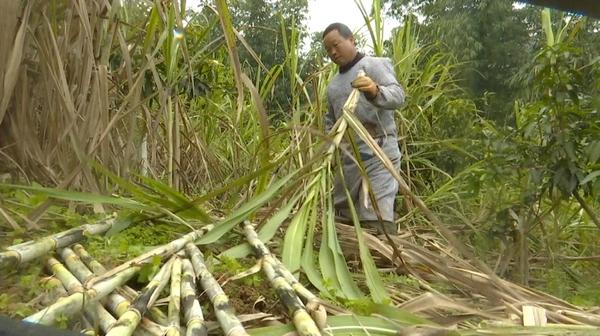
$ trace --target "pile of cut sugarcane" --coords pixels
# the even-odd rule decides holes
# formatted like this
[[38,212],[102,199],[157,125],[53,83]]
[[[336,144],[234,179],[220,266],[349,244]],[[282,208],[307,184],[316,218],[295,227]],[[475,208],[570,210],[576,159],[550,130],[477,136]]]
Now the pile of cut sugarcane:
[[[112,269],[108,270],[92,257],[78,242],[88,235],[102,234],[109,230],[114,223],[109,219],[105,223],[85,225],[38,240],[9,247],[0,254],[0,265],[4,268],[32,261],[56,251],[61,260],[50,256],[46,261],[47,267],[54,276],[48,283],[56,302],[23,320],[46,325],[55,325],[59,319],[74,317],[81,312],[85,332],[89,334],[126,335],[206,335],[209,331],[221,327],[223,335],[248,335],[223,289],[206,267],[203,255],[194,242],[214,227],[209,225],[185,235],[169,243],[151,250]],[[261,269],[285,307],[299,335],[320,335],[327,330],[327,313],[319,298],[306,289],[267,248],[259,239],[251,223],[244,222],[243,228],[247,241],[260,261]],[[145,265],[157,257],[165,261],[147,285],[139,292],[127,286],[127,282]],[[203,292],[209,298],[218,324],[205,322],[199,299]],[[168,314],[154,306],[165,295],[168,284]]]

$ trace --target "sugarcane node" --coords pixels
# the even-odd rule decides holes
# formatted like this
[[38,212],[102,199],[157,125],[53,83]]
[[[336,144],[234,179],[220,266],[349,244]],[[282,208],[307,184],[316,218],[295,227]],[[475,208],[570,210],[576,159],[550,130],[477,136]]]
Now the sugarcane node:
[[167,329],[166,336],[176,336],[180,335],[180,333],[179,329],[175,326],[169,326]]
[[[138,310],[134,310],[130,308],[127,312],[121,316],[117,322],[111,327],[109,331],[111,331],[116,328],[119,327],[123,327],[127,328],[135,321],[139,321],[142,317]],[[134,317],[133,318],[126,316],[128,315],[132,315],[133,313]]]
[[306,311],[302,310],[299,310],[293,313],[293,320],[299,334],[305,336],[322,336],[319,329]]
[[124,300],[116,305],[115,310],[117,312],[121,311],[125,311],[128,310],[131,305],[131,302]]
[[311,300],[307,303],[306,307],[310,315],[314,321],[318,328],[322,330],[327,327],[327,313],[324,307],[319,303],[315,300]]
[[55,265],[60,264],[60,263],[56,258],[52,257],[49,257],[46,262],[49,269],[52,270]]
[[254,254],[258,257],[260,258],[265,256],[266,255],[259,246],[258,246],[254,244],[250,244]]
[[93,288],[88,288],[82,293],[86,296],[84,296],[84,301],[85,299],[89,300],[93,300],[98,296],[98,292]]
[[60,234],[52,238],[55,244],[55,248],[59,248],[71,245],[81,240],[85,237],[84,233],[85,229],[81,228],[77,228],[72,230],[70,230],[63,233],[63,235]]
[[52,288],[59,285],[62,285],[62,282],[54,276],[50,276],[40,279],[40,283],[44,286],[49,287],[47,288]]
[[222,311],[230,310],[232,307],[227,299],[226,301],[222,301],[216,302],[216,301],[213,303],[216,310],[224,310]]
[[[76,261],[80,261],[80,258],[72,252],[66,252],[64,256],[62,256],[63,260],[66,262],[72,260]],[[63,251],[68,251],[67,249],[63,249]]]

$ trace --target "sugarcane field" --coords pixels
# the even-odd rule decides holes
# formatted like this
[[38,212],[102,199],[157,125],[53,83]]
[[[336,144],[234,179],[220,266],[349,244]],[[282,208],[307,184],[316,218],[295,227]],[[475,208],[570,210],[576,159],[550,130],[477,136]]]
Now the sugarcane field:
[[0,0],[0,335],[280,336],[375,335],[435,336],[450,335],[600,335],[600,45],[600,5],[594,1],[426,0]]

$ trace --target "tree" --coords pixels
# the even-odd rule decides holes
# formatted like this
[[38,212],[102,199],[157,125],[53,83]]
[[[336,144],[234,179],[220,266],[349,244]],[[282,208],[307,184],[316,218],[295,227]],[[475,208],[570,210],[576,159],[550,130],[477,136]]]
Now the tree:
[[[234,24],[248,44],[259,58],[266,69],[260,69],[252,54],[245,48],[240,48],[240,60],[244,64],[246,71],[256,77],[259,71],[263,72],[285,62],[287,57],[284,39],[289,39],[295,29],[299,36],[298,41],[302,41],[302,37],[306,30],[304,23],[308,9],[307,0],[284,0],[280,1],[260,0],[239,0],[231,3]],[[266,102],[269,110],[274,111],[278,105],[288,110],[292,103],[288,98],[290,90],[290,77],[283,71],[277,81],[272,99]]]
[[505,123],[510,117],[510,112],[515,95],[519,88],[511,85],[510,78],[523,65],[522,61],[529,58],[531,46],[529,42],[530,28],[527,22],[537,22],[537,17],[531,21],[532,7],[516,8],[510,0],[429,0],[423,1],[403,0],[392,2],[390,8],[391,16],[403,17],[409,14],[416,14],[423,17],[421,25],[421,36],[427,42],[441,41],[443,48],[453,54],[462,65],[460,71],[464,85],[473,96],[479,98],[478,106],[488,118]]

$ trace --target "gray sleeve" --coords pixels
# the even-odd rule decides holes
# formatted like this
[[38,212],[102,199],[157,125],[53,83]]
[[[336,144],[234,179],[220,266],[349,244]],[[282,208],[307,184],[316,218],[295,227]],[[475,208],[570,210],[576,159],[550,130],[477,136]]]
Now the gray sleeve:
[[325,132],[328,133],[330,132],[335,122],[335,116],[331,102],[328,97],[328,110],[325,115]]
[[390,58],[383,58],[377,67],[377,69],[373,69],[372,79],[378,84],[379,92],[377,96],[370,100],[376,106],[386,109],[395,109],[401,106],[404,102],[405,98],[405,94],[403,89],[398,82]]

